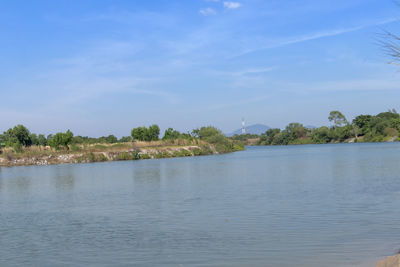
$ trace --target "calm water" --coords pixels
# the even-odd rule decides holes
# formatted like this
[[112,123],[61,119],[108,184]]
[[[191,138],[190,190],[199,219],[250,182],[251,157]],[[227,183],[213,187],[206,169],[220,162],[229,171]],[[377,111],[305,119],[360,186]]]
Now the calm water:
[[346,144],[250,148],[246,151],[220,156],[75,165],[5,168],[0,169],[0,266],[284,266],[314,266],[318,267],[357,266],[373,266],[376,259],[393,253],[400,248],[400,144]]

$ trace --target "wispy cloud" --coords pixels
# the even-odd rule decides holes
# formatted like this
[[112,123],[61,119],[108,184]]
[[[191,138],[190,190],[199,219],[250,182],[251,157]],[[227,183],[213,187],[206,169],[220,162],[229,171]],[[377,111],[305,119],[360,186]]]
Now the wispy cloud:
[[203,8],[199,10],[199,13],[204,16],[212,16],[217,14],[217,12],[212,8]]
[[241,7],[241,3],[237,2],[232,2],[227,1],[223,2],[224,7],[228,9],[236,9],[240,7]]
[[398,21],[398,19],[390,18],[391,19],[386,19],[378,21],[367,23],[361,25],[345,28],[335,29],[331,30],[327,30],[295,37],[289,38],[290,39],[275,42],[268,45],[262,46],[255,48],[246,50],[232,57],[233,58],[251,53],[258,51],[275,48],[283,47],[289,45],[305,42],[322,38],[335,36],[347,33],[358,31],[368,27],[384,25],[393,22]]
[[254,75],[263,74],[278,69],[275,67],[266,67],[264,68],[251,68],[238,71],[230,71],[232,72],[224,71],[220,71],[214,72],[215,74],[220,75],[236,76],[237,77],[241,76]]

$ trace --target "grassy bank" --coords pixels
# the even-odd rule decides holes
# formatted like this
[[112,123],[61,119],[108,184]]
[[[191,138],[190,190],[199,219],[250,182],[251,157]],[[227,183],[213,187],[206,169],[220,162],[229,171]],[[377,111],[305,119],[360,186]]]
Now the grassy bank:
[[24,125],[17,125],[0,135],[0,166],[43,165],[69,163],[82,163],[127,160],[134,160],[181,157],[197,156],[228,153],[245,149],[240,142],[225,137],[221,131],[211,126],[203,127],[194,130],[190,133],[181,133],[171,128],[166,129],[164,135],[160,140],[160,131],[158,125],[152,125],[148,127],[139,127],[132,129],[131,136],[123,137],[119,140],[113,135],[96,138],[92,137],[74,136],[70,129],[64,133],[60,132],[46,137],[42,134],[32,134]]
[[71,145],[66,149],[55,150],[48,146],[31,146],[22,148],[22,151],[16,151],[12,148],[5,148],[0,155],[0,166],[48,165],[53,164],[82,163],[129,160],[137,160],[196,156],[228,153],[245,149],[244,147],[232,142],[228,145],[214,144],[198,139],[192,141],[184,140],[165,141],[133,142],[106,144],[75,144]]

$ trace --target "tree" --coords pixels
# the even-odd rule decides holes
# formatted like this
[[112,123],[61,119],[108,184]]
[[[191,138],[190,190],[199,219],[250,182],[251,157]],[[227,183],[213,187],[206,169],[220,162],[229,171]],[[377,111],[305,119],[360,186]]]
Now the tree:
[[348,124],[347,120],[343,114],[341,112],[337,111],[331,111],[329,116],[328,118],[330,122],[334,121],[334,127],[339,127],[344,126]]
[[393,59],[388,63],[390,64],[399,65],[400,61],[400,37],[397,35],[387,31],[385,31],[380,41],[383,48],[387,55]]
[[306,137],[307,130],[302,124],[298,123],[290,123],[285,129],[288,133],[290,137],[290,141],[293,141],[300,138]]
[[132,137],[130,136],[123,136],[125,137],[121,137],[119,140],[119,142],[123,142],[121,143],[127,142],[131,142],[132,141]]
[[159,140],[160,130],[159,126],[154,124],[155,125],[151,125],[148,129],[148,140],[146,141],[155,141]]
[[133,140],[144,141],[146,141],[147,137],[147,128],[145,127],[138,127],[133,129],[132,128],[131,135]]
[[174,140],[179,138],[181,134],[180,133],[180,132],[175,130],[172,128],[168,128],[167,131],[166,129],[163,137],[162,140]]
[[38,145],[41,146],[45,146],[47,145],[47,141],[44,135],[43,134],[39,134],[38,137]]
[[117,143],[118,141],[117,137],[114,136],[114,135],[110,135],[106,137],[107,144],[108,143]]
[[196,129],[192,131],[192,133],[195,137],[196,136],[201,139],[205,139],[209,138],[213,136],[220,135],[222,135],[222,132],[216,128],[212,126],[208,126],[206,127],[201,127],[200,129]]
[[49,141],[50,146],[57,150],[62,146],[68,150],[69,150],[69,146],[68,145],[72,142],[73,138],[73,133],[69,130],[68,129],[66,133],[56,133],[52,139],[50,140]]
[[359,115],[352,122],[355,127],[358,127],[359,131],[357,132],[361,135],[365,135],[369,130],[370,123],[373,116],[369,115]]
[[315,143],[319,144],[323,144],[328,143],[331,139],[329,135],[329,128],[325,126],[322,126],[322,127],[315,129],[312,132],[312,141]]
[[32,143],[29,130],[24,126],[22,125],[18,125],[13,128],[8,129],[4,134],[4,138],[7,146],[13,146],[17,144],[18,144],[22,146],[30,146]]
[[271,145],[275,144],[275,140],[276,140],[278,135],[280,134],[281,130],[278,128],[270,128],[272,129],[268,129],[265,133],[260,136],[259,144],[262,145]]
[[31,135],[30,133],[30,137],[32,144],[33,145],[39,145],[38,138],[36,134],[32,133]]
[[159,140],[160,129],[158,125],[152,125],[148,128],[144,127],[139,127],[132,129],[131,134],[133,140],[144,141],[155,141]]

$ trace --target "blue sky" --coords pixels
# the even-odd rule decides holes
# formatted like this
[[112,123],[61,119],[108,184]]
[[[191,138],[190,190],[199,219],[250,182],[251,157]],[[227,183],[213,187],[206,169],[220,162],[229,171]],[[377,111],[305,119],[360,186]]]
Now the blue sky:
[[393,108],[399,109],[400,87],[399,67],[388,64],[389,59],[377,43],[378,34],[385,29],[399,33],[400,8],[390,0],[240,0],[236,1],[210,0],[155,0],[151,1],[117,0],[74,0],[42,1],[2,0],[0,8],[0,88],[1,92],[0,119],[0,131],[22,122],[34,132],[50,133],[70,129],[76,134],[98,136],[114,133],[119,136],[128,135],[133,127],[158,123],[162,129],[170,126],[184,132],[203,125],[214,125],[227,132],[240,128],[241,118],[245,116],[247,124],[260,123],[281,128],[291,122],[300,122],[306,125],[325,125],[330,110],[340,110],[350,119],[359,114],[373,114]]

